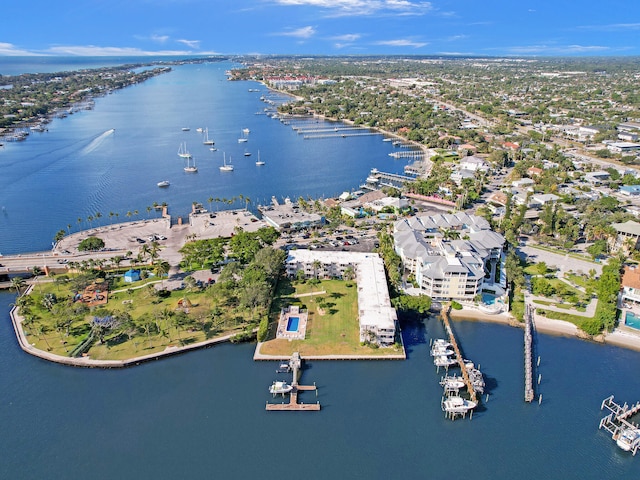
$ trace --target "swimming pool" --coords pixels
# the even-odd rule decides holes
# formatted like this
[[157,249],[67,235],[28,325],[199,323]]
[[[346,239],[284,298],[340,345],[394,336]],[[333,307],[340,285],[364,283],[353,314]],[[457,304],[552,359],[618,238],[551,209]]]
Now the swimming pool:
[[296,332],[298,331],[299,321],[299,317],[289,317],[288,320],[286,330],[288,332]]
[[640,330],[640,317],[637,316],[633,313],[629,311],[628,310],[625,314],[624,324],[629,327]]
[[496,300],[496,297],[497,296],[486,293],[482,293],[482,300],[484,304],[488,305],[492,305],[494,304]]

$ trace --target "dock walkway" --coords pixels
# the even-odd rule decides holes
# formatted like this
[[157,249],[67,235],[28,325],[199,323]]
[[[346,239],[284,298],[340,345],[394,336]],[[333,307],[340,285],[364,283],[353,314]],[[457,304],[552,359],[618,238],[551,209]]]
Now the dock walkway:
[[454,334],[450,324],[449,315],[449,305],[445,305],[441,310],[441,314],[449,340],[454,350],[456,357],[456,359],[460,367],[462,373],[462,377],[471,400],[477,404],[477,398],[475,389],[467,371],[467,367],[461,354]]
[[524,317],[525,323],[524,346],[524,398],[526,402],[533,402],[535,395],[535,391],[533,385],[533,330],[532,326],[533,320],[533,307],[527,303],[525,305],[525,313]]

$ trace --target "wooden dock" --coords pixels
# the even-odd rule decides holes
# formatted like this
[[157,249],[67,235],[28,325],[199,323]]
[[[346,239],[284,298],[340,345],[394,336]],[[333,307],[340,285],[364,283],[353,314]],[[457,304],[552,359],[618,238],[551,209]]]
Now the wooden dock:
[[470,399],[477,404],[477,396],[472,382],[470,378],[463,358],[460,351],[454,334],[450,324],[449,315],[449,305],[444,305],[441,311],[441,314],[449,340],[454,350],[456,357],[456,359],[460,367],[462,373],[462,377],[467,389]]
[[[601,405],[601,410],[607,409],[610,413],[601,419],[598,429],[603,429],[607,431],[611,434],[614,441],[618,440],[623,432],[628,429],[640,429],[640,426],[627,420],[634,415],[640,413],[640,401],[630,407],[627,403],[620,405],[614,401],[614,396],[612,395],[604,399]],[[630,446],[630,451],[634,456],[640,448],[640,438],[634,441]]]
[[289,403],[283,402],[279,404],[270,403],[266,402],[266,411],[319,411],[321,408],[319,402],[306,404],[298,401],[298,392],[305,391],[316,391],[316,397],[317,395],[317,387],[315,385],[299,385],[298,382],[302,361],[299,352],[294,352],[289,362],[292,372],[293,377],[292,384],[293,388],[291,392],[289,393],[290,397]]
[[532,326],[533,318],[533,307],[529,304],[525,304],[525,313],[524,317],[525,323],[524,346],[524,398],[526,402],[533,402],[535,395],[535,391],[533,385],[533,376],[534,372],[533,361],[533,330]]

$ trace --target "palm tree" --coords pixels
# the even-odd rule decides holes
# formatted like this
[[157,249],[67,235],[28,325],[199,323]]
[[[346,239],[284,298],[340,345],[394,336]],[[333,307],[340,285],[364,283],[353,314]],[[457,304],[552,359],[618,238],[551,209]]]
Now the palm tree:
[[214,200],[213,197],[210,196],[207,201],[209,205],[209,209],[211,212],[212,208],[212,204]]
[[71,224],[67,224],[67,228],[68,234],[70,234]]
[[217,208],[216,210],[219,211],[219,203],[221,202],[221,198],[220,197],[217,197],[215,198],[214,199],[215,204],[216,202]]
[[77,220],[77,222],[79,226],[79,228],[82,223],[83,219],[79,217]]
[[138,214],[139,216],[139,212],[137,209],[133,211],[133,215],[137,218]]
[[11,287],[15,289],[17,294],[20,296],[22,294],[21,290],[25,283],[25,281],[22,277],[16,276],[11,279]]
[[150,218],[150,214],[152,210],[152,207],[151,206],[147,206],[146,209],[148,216],[148,218]]
[[94,216],[97,222],[100,218],[102,218],[102,216],[101,212],[96,212]]
[[322,265],[322,263],[318,260],[314,260],[312,264],[314,272],[314,278],[318,279],[318,271]]
[[115,213],[111,211],[110,211],[108,215],[110,219],[110,222],[113,223],[113,218],[115,215]]
[[170,269],[170,265],[168,262],[164,261],[159,261],[161,262],[156,263],[154,267],[155,274],[161,278],[162,280],[162,286],[164,289],[164,276],[168,273]]
[[132,214],[132,212],[131,211],[127,211],[126,216],[129,220],[131,218]]
[[95,218],[91,215],[90,214],[87,218],[87,222],[89,223],[90,228],[92,228],[92,222],[94,219]]

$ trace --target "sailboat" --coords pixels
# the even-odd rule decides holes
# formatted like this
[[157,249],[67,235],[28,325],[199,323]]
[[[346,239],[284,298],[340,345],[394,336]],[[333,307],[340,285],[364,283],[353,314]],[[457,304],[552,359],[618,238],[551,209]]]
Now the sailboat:
[[238,143],[243,143],[248,141],[248,138],[246,138],[244,129],[242,132],[242,136],[239,138],[238,139]]
[[226,154],[224,154],[223,161],[223,166],[220,166],[220,171],[226,172],[235,170],[234,169],[234,167],[230,164],[226,164]]
[[206,128],[204,134],[205,132],[205,139],[203,142],[204,145],[214,145],[215,142],[214,141],[209,139],[208,134],[208,128]]
[[186,142],[182,142],[180,145],[178,152],[178,156],[182,158],[188,158],[186,159],[192,158],[192,155],[188,152],[186,144]]
[[184,171],[188,173],[194,173],[198,171],[198,170],[195,164],[195,160],[193,161],[193,165],[190,164],[190,160],[192,157],[190,156],[188,157],[187,158],[187,164],[184,168]]
[[258,151],[258,160],[256,161],[256,165],[259,166],[261,166],[265,165],[265,162],[260,159],[260,151]]

